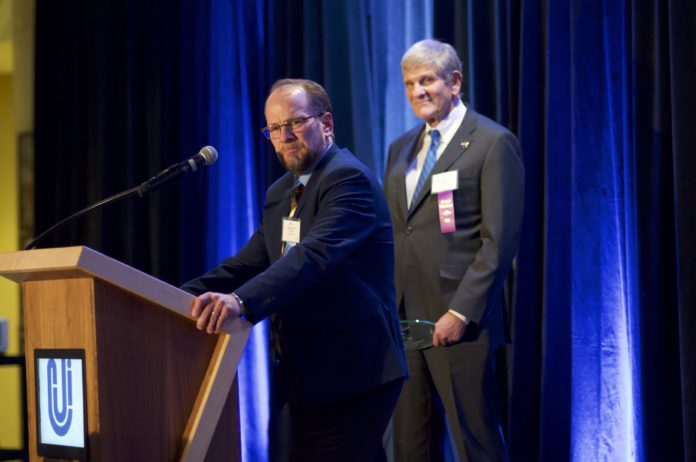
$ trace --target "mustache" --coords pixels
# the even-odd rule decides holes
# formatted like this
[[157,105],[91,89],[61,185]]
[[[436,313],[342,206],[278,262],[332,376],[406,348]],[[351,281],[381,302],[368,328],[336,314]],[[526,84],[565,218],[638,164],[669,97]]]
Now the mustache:
[[302,143],[295,142],[291,142],[293,143],[284,144],[281,146],[279,150],[281,151],[295,149],[299,149],[303,147]]

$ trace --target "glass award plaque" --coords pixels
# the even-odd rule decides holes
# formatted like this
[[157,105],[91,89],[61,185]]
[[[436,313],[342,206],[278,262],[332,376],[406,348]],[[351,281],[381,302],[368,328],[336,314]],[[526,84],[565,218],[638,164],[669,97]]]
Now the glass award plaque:
[[405,351],[414,351],[427,349],[433,346],[432,340],[435,326],[435,322],[424,320],[400,320],[400,328]]

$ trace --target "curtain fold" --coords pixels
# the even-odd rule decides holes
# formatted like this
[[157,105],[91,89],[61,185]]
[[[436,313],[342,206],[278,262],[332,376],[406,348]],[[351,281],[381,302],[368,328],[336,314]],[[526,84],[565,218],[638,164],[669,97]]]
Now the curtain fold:
[[[203,9],[198,1],[194,6],[184,3],[181,23],[187,23],[185,18],[201,10],[207,13],[197,27],[186,32],[186,36],[192,36],[203,45],[205,59],[194,63],[193,72],[203,74],[198,84],[207,89],[198,115],[202,120],[196,123],[206,142],[216,147],[220,156],[215,166],[211,168],[205,185],[199,185],[207,194],[204,213],[206,221],[196,220],[201,229],[205,230],[205,239],[199,243],[198,251],[205,254],[205,268],[209,269],[240,250],[260,223],[260,214],[265,186],[258,154],[265,146],[260,130],[264,125],[263,112],[265,71],[263,31],[264,3],[232,2],[225,0],[210,0]],[[254,326],[238,368],[239,409],[242,460],[264,461],[268,442],[267,426],[269,417],[268,340],[267,322]],[[187,66],[182,72],[191,72]]]
[[631,237],[635,229],[633,192],[630,137],[632,130],[628,115],[633,107],[630,93],[625,91],[628,86],[627,6],[621,2],[587,2],[570,8],[570,47],[572,72],[570,117],[571,231],[568,236],[571,240],[571,363],[571,459],[576,460],[594,459],[627,460],[641,456],[635,437],[635,425],[640,425],[640,394],[640,387],[634,385],[639,373],[630,355],[638,346],[635,327],[641,320],[630,324],[630,318],[640,317],[639,306],[630,303],[629,291],[637,258]]

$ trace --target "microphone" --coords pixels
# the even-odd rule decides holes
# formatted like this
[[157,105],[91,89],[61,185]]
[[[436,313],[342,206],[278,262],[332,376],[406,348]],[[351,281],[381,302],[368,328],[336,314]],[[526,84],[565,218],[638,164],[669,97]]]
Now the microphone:
[[219,156],[217,150],[211,146],[206,146],[193,156],[164,170],[147,181],[138,186],[132,188],[102,200],[87,207],[65,218],[42,233],[25,246],[24,250],[31,250],[50,233],[71,221],[91,211],[99,208],[105,205],[127,197],[137,192],[140,198],[162,187],[189,172],[196,171],[200,166],[213,164]]
[[201,166],[205,166],[213,164],[218,159],[218,152],[213,146],[206,146],[193,156],[162,171],[139,186],[138,193],[141,198],[174,181],[187,173],[196,171]]

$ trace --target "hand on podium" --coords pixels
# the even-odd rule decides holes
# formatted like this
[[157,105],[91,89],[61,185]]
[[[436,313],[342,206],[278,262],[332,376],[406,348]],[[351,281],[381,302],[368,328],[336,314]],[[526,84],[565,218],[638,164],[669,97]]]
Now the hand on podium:
[[197,320],[196,327],[200,330],[205,330],[209,333],[220,333],[222,326],[226,319],[240,317],[242,313],[242,308],[238,297],[233,294],[227,294],[212,292],[207,292],[194,299],[190,311],[193,318]]

